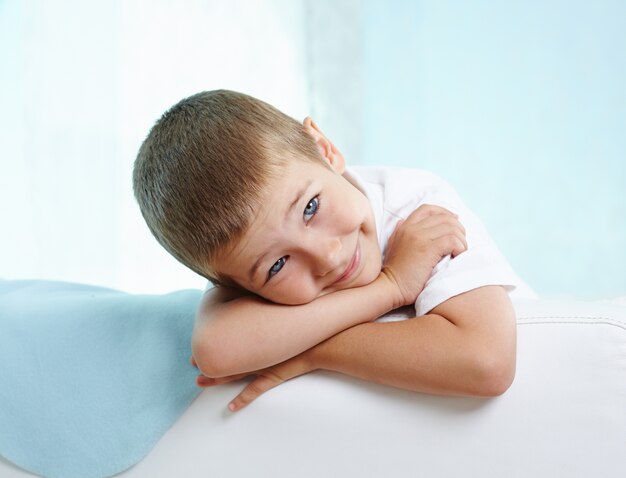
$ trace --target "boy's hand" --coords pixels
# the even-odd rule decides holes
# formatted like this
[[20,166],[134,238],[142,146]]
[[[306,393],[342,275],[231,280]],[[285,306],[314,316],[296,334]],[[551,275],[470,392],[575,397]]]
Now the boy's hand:
[[[264,393],[288,380],[315,370],[317,368],[309,356],[309,351],[306,351],[286,361],[256,372],[238,374],[230,376],[218,378],[210,378],[203,375],[198,375],[196,382],[199,387],[208,387],[222,384],[242,379],[250,375],[256,375],[256,378],[251,382],[232,400],[228,406],[229,410],[234,412],[239,410],[247,405]],[[195,361],[192,356],[191,362],[194,367],[197,367]]]
[[467,250],[467,243],[465,237],[465,230],[458,220],[456,215],[444,208],[432,205],[422,205],[411,213],[406,220],[400,221],[389,240],[382,272],[397,288],[399,295],[399,306],[413,304],[424,287],[437,263],[444,257],[450,253],[453,257]]

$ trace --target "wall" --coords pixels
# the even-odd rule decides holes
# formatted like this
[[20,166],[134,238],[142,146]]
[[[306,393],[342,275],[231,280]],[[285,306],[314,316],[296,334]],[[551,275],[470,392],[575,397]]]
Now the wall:
[[189,287],[204,288],[206,281],[177,263],[154,241],[141,217],[132,193],[131,174],[135,154],[149,129],[162,112],[183,97],[203,90],[227,87],[261,97],[300,119],[308,113],[308,95],[303,56],[304,3],[285,1],[188,1],[182,5],[164,0],[89,2],[73,1],[56,2],[34,1],[6,1],[0,3],[0,64],[3,70],[0,86],[0,145],[0,215],[3,224],[0,236],[0,279],[39,278],[85,282],[136,292],[157,293]]
[[626,93],[626,3],[617,1],[536,1],[523,2],[465,1],[422,1],[367,2],[363,17],[364,30],[364,162],[417,166],[433,170],[453,183],[467,202],[483,218],[502,250],[519,272],[539,293],[552,296],[605,297],[626,293]]
[[152,1],[64,2],[0,0],[0,142],[2,149],[0,159],[0,278],[38,277],[100,284],[136,292],[162,292],[187,287],[204,287],[204,281],[171,259],[148,233],[132,196],[130,177],[135,154],[150,126],[169,105],[199,90],[226,87],[259,96],[300,120],[309,113],[352,163],[381,163],[428,168],[448,179],[483,219],[516,270],[542,294],[555,296],[604,297],[626,293],[626,137],[626,32],[626,4],[615,0],[500,2],[491,1],[327,0]]

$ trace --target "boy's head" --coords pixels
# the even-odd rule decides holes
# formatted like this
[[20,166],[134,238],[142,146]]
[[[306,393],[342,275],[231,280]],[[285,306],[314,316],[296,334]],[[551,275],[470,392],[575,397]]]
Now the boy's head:
[[[176,258],[191,269],[215,283],[240,286],[276,302],[287,303],[303,303],[331,291],[364,284],[374,279],[380,270],[380,256],[371,209],[365,196],[343,177],[344,158],[308,117],[302,125],[266,103],[240,93],[219,90],[200,93],[183,100],[166,112],[157,122],[142,145],[136,159],[133,178],[135,195],[143,215],[153,235]],[[337,281],[347,271],[349,276]],[[370,256],[379,258],[365,261]]]

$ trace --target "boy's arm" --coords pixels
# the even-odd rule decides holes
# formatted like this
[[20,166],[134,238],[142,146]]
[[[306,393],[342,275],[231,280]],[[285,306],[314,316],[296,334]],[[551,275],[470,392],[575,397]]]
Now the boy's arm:
[[385,266],[376,280],[362,287],[337,291],[320,297],[307,304],[295,306],[275,304],[253,295],[240,296],[232,289],[218,289],[205,295],[198,312],[192,340],[192,353],[203,375],[215,378],[259,370],[287,360],[354,325],[373,320],[398,307],[413,303],[436,265],[444,255],[462,253],[467,247],[463,227],[449,211],[438,207],[425,205],[414,211],[396,230],[389,241]]
[[315,367],[337,371],[387,385],[426,393],[452,395],[491,396],[501,394],[509,387],[515,374],[516,344],[516,324],[514,310],[505,290],[498,286],[486,286],[461,294],[442,303],[425,316],[409,320],[389,323],[369,323],[354,327],[329,339],[311,351],[310,359]]
[[[419,392],[449,395],[492,396],[501,394],[510,386],[515,373],[516,343],[516,328],[515,315],[508,295],[501,286],[486,286],[461,294],[442,303],[427,315],[409,320],[385,323],[368,323],[357,325],[334,336],[291,360],[258,372],[258,376],[233,400],[230,409],[235,411],[246,405],[266,391],[289,379],[316,369],[332,370],[374,382]],[[201,386],[209,386],[240,378],[236,376],[218,381],[200,376],[197,383]]]
[[[318,344],[324,340],[354,325],[373,320],[399,306],[393,283],[382,273],[376,280],[366,286],[338,291],[318,298],[309,303],[297,306],[276,304],[254,295],[245,295],[233,289],[219,287],[205,293],[197,313],[192,340],[192,353],[199,368],[205,376],[220,377],[258,370],[284,361]],[[357,309],[353,304],[361,304]]]

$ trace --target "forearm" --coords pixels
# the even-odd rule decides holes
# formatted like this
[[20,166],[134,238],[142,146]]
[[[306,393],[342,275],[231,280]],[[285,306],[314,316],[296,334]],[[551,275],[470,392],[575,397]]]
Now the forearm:
[[315,367],[339,372],[370,381],[409,390],[435,394],[492,396],[504,392],[512,382],[515,366],[515,320],[511,310],[504,307],[500,316],[490,324],[456,323],[436,314],[431,314],[405,321],[386,323],[368,323],[355,326],[323,342],[308,353]]
[[397,322],[360,324],[329,339],[314,349],[311,354],[316,368],[332,370],[373,382],[414,391],[437,394],[462,394],[472,382],[469,372],[466,347],[456,327],[442,317],[435,315],[427,315],[422,317]]
[[357,324],[373,320],[396,307],[395,298],[388,284],[382,277],[366,286],[334,292],[303,305],[290,306],[271,303],[255,296],[248,296],[206,308],[205,317],[200,317],[194,332],[194,355],[203,373],[210,376],[223,376],[258,370],[284,361]]

